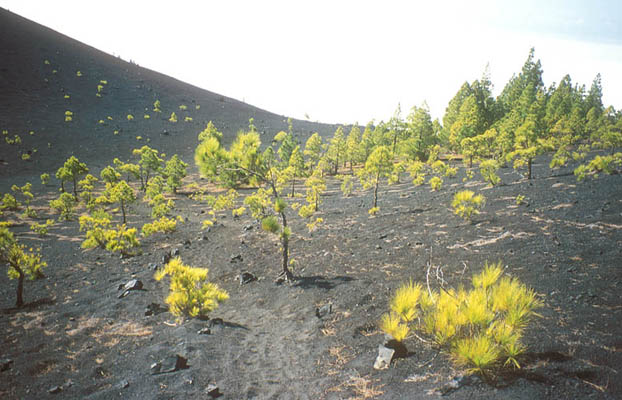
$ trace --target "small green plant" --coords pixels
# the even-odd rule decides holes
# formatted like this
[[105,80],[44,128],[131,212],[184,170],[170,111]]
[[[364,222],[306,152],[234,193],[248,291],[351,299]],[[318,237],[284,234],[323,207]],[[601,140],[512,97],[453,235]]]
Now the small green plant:
[[20,307],[24,305],[23,296],[23,287],[24,279],[27,278],[31,280],[38,279],[43,277],[42,269],[46,267],[47,263],[41,260],[41,256],[38,250],[34,252],[32,248],[27,250],[25,245],[18,243],[13,234],[5,227],[0,227],[0,263],[8,266],[8,275],[10,279],[17,279],[18,281],[16,292],[16,307]]
[[203,268],[191,267],[182,263],[184,262],[178,257],[169,261],[164,268],[156,272],[155,279],[159,281],[168,275],[171,280],[170,291],[165,301],[169,306],[170,312],[181,320],[185,317],[196,317],[203,318],[207,317],[208,313],[217,308],[219,304],[227,300],[229,296],[227,292],[221,289],[215,284],[208,282],[208,268]]
[[520,195],[520,194],[516,196],[515,201],[516,205],[520,205],[524,204],[526,199],[524,195]]
[[73,112],[72,112],[68,110],[66,111],[65,112],[65,122],[71,122],[73,119]]
[[125,224],[121,225],[117,225],[116,229],[111,227],[111,216],[100,210],[94,211],[92,215],[85,215],[81,216],[79,221],[80,227],[80,231],[86,231],[86,237],[82,244],[82,248],[89,248],[100,247],[112,252],[117,252],[127,255],[133,254],[134,249],[140,246],[137,236],[137,230],[133,228],[128,229]]
[[234,218],[242,216],[246,210],[246,208],[242,206],[243,207],[236,208],[232,210],[232,215]]
[[497,174],[499,167],[499,161],[492,159],[487,159],[489,160],[482,161],[479,166],[480,172],[484,180],[492,186],[496,185],[500,182],[500,178]]
[[159,232],[166,233],[170,233],[175,231],[177,227],[177,222],[175,219],[167,218],[166,216],[162,216],[159,220],[156,220],[151,223],[144,224],[141,231],[142,236],[148,237],[155,233]]
[[153,104],[153,111],[156,112],[161,113],[161,104],[160,100],[156,100]]
[[61,193],[58,199],[51,200],[49,204],[51,208],[59,212],[60,212],[60,219],[70,220],[73,216],[76,205],[76,200],[71,194],[67,193]]
[[464,190],[459,192],[454,195],[452,202],[452,206],[454,210],[454,214],[458,215],[468,221],[470,220],[473,214],[479,214],[479,210],[485,205],[485,198],[482,194],[475,195],[473,191],[468,190]]
[[179,106],[179,109],[183,111],[187,110],[187,106],[182,104],[182,105]]
[[76,75],[77,77],[81,77],[82,75],[82,73],[79,69],[77,72],[76,70]]
[[430,179],[428,182],[432,190],[435,191],[440,190],[442,186],[443,182],[442,178],[435,176],[431,178]]
[[169,122],[176,123],[178,120],[177,116],[174,111],[173,113],[172,111],[170,118],[169,117]]
[[187,115],[184,119],[185,122],[192,122],[193,120],[193,118],[188,116]]
[[380,208],[378,207],[373,207],[368,210],[368,214],[371,216],[374,216],[379,212]]
[[142,117],[145,119],[150,119],[151,118],[149,114],[146,114]]
[[27,153],[23,153],[21,156],[21,159],[24,161],[29,161],[31,159],[31,155]]
[[2,199],[2,204],[0,205],[0,209],[5,210],[10,210],[14,211],[18,210],[21,206],[21,205],[14,196],[8,193],[5,193]]
[[49,227],[53,226],[55,221],[52,219],[47,219],[45,223],[33,223],[30,227],[31,230],[36,233],[40,236],[42,237],[48,234],[49,230]]
[[348,175],[344,175],[342,179],[341,188],[342,193],[344,197],[349,197],[353,190],[353,185],[352,176]]

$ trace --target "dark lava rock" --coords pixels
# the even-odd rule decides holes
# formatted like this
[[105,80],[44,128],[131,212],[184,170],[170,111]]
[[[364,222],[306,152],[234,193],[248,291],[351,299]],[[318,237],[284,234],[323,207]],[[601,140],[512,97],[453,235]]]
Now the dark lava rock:
[[236,277],[236,279],[240,282],[240,286],[254,281],[257,280],[257,277],[251,273],[247,272],[242,272],[241,274]]
[[328,303],[318,308],[316,308],[316,315],[318,318],[322,318],[327,315],[332,313],[332,303]]
[[231,257],[230,262],[233,263],[238,262],[242,262],[243,260],[243,258],[241,254],[237,254],[237,255]]
[[211,329],[206,327],[201,329],[197,332],[198,334],[207,335],[211,334]]
[[152,375],[158,374],[169,373],[188,368],[187,359],[182,356],[177,354],[178,355],[173,355],[151,365],[151,371]]
[[159,264],[155,263],[149,263],[148,265],[148,269],[152,271],[156,271],[160,266]]
[[0,372],[6,371],[6,370],[10,369],[11,365],[13,362],[13,360],[11,359],[4,359],[0,360]]
[[151,316],[160,314],[168,311],[169,310],[165,307],[157,303],[150,303],[146,308],[144,314],[146,316]]
[[163,256],[162,257],[162,264],[165,265],[169,262],[172,257],[171,256],[170,252],[165,252]]
[[128,388],[130,384],[129,381],[125,380],[120,381],[117,385],[117,386],[119,389],[123,389]]
[[63,389],[59,386],[52,386],[48,391],[48,393],[53,394],[57,394],[61,392],[62,390]]
[[246,224],[243,228],[243,231],[249,231],[253,229],[253,225],[249,224],[247,226]]
[[180,251],[179,248],[176,248],[172,250],[170,254],[172,257],[176,257],[180,255]]
[[183,246],[187,248],[191,246],[191,242],[190,239],[187,239],[183,242]]
[[118,297],[118,298],[122,298],[128,295],[130,291],[137,290],[141,290],[143,289],[143,285],[142,281],[135,279],[133,279],[129,281],[124,285],[119,285],[118,290],[123,290],[123,291]]
[[219,390],[219,388],[217,385],[213,384],[209,384],[206,389],[207,394],[212,398],[217,398],[223,395]]

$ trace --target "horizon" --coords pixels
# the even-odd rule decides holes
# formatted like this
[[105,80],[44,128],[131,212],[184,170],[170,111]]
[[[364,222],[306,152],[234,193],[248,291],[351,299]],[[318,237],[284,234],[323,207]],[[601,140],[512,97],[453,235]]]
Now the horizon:
[[479,79],[488,64],[495,97],[499,94],[509,79],[520,70],[532,46],[542,63],[545,86],[558,82],[568,73],[574,83],[588,87],[599,72],[602,77],[603,103],[618,108],[622,103],[622,5],[612,1],[555,1],[540,4],[533,0],[517,4],[500,4],[488,0],[469,5],[454,1],[431,4],[408,4],[394,0],[378,8],[367,2],[260,3],[240,2],[195,5],[182,9],[163,2],[109,2],[106,7],[95,11],[77,1],[65,1],[62,8],[55,2],[0,0],[1,7],[107,53],[205,89],[242,101],[274,113],[304,120],[348,124],[388,120],[400,103],[404,118],[411,108],[427,102],[432,117],[441,121],[448,103],[464,82]]

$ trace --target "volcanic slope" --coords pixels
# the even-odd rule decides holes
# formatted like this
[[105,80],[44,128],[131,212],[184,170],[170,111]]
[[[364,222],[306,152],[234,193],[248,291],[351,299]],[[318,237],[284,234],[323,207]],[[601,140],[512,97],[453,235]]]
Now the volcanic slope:
[[[125,161],[131,154],[131,150],[146,144],[169,154],[178,154],[185,160],[192,160],[198,134],[210,119],[224,135],[224,144],[230,143],[239,129],[247,129],[250,117],[262,135],[262,141],[269,142],[276,132],[287,129],[287,118],[227,97],[201,89],[110,55],[0,8],[0,130],[6,130],[9,138],[19,135],[22,143],[9,147],[3,138],[0,148],[0,177],[26,176],[44,171],[53,172],[64,160],[73,155],[95,167],[107,166],[115,156]],[[302,143],[313,131],[325,136],[333,133],[337,126],[294,119],[293,123]],[[160,100],[161,112],[153,112],[155,100]],[[172,111],[177,114],[178,123],[169,122]],[[71,112],[72,122],[65,121],[67,111]],[[30,154],[30,160],[22,161],[22,154]]]

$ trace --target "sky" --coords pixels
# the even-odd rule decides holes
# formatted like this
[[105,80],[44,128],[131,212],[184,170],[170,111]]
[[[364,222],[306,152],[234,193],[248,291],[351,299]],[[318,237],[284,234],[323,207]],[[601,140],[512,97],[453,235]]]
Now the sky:
[[335,1],[313,0],[260,1],[216,0],[144,1],[0,0],[0,6],[108,53],[214,92],[240,100],[278,114],[315,121],[345,124],[389,120],[400,103],[403,118],[413,106],[427,103],[433,118],[442,119],[447,104],[464,82],[479,79],[488,64],[495,95],[499,93],[510,77],[519,72],[532,46],[543,65],[545,86],[559,81],[568,73],[575,83],[584,84],[588,89],[597,73],[602,75],[603,103],[622,109],[622,2],[617,0],[419,1]]

